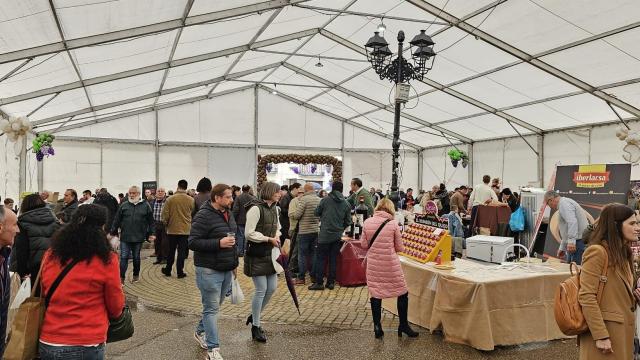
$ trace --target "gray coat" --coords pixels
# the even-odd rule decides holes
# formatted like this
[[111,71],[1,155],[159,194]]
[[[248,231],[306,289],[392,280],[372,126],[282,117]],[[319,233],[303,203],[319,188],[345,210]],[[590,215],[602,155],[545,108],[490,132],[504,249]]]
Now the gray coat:
[[[584,211],[576,201],[570,198],[562,197],[559,202],[558,206],[559,216],[559,223],[558,227],[561,239],[560,250],[565,251],[568,244],[575,244],[576,240],[580,240],[589,223]],[[589,239],[581,239],[587,241]]]

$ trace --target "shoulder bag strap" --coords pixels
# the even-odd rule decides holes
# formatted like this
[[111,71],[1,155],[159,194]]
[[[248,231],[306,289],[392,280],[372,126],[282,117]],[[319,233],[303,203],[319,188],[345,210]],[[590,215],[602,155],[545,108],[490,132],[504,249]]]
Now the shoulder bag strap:
[[391,219],[388,219],[384,221],[376,231],[371,239],[369,243],[369,247],[370,249],[379,234],[381,231],[385,226],[385,225],[391,221]]
[[602,246],[605,252],[605,256],[604,265],[600,278],[600,280],[596,296],[597,302],[599,305],[601,302],[601,300],[604,288],[607,282],[608,278],[607,279],[608,267],[608,262],[609,262],[607,249],[603,246]]
[[64,278],[69,272],[79,261],[77,260],[73,260],[72,262],[65,266],[65,267],[52,284],[45,298],[45,309],[49,304],[51,299],[55,291],[61,282]]

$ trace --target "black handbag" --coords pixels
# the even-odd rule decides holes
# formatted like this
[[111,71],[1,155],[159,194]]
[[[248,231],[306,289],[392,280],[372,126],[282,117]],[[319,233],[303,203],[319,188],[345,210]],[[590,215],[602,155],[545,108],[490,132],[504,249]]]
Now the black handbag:
[[107,334],[107,343],[116,342],[128,339],[132,337],[134,333],[134,325],[131,312],[129,306],[126,304],[121,315],[121,316],[116,319],[111,319],[109,322],[109,326]]

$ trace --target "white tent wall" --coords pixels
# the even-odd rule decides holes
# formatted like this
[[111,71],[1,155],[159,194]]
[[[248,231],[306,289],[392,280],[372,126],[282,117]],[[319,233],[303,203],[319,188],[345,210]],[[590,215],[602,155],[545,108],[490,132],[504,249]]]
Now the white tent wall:
[[6,136],[0,138],[0,195],[4,200],[6,197],[15,198],[18,193],[19,179],[19,156],[17,156],[14,150],[14,143],[10,142]]
[[[522,138],[509,138],[494,141],[480,142],[474,144],[473,149],[474,172],[473,177],[475,183],[479,183],[484,175],[489,175],[493,178],[500,177],[503,188],[507,187],[513,189],[517,189],[522,186],[531,185],[538,185],[538,164],[537,156]],[[524,137],[533,147],[537,152],[537,138],[533,136]]]
[[[389,189],[391,181],[391,165],[392,163],[390,151],[346,151],[345,154],[343,177],[346,192],[351,179],[357,177],[363,181],[363,186],[368,189],[371,187],[385,191]],[[402,171],[399,178],[399,186],[403,189],[411,188],[416,189],[418,185],[418,154],[414,151],[401,151],[401,155],[399,160]]]
[[[469,167],[463,168],[460,163],[457,167],[453,167],[447,153],[452,147],[443,147],[439,148],[425,149],[423,152],[423,172],[422,189],[430,191],[433,186],[444,182],[448,189],[453,189],[459,186],[468,184],[468,175]],[[470,147],[462,145],[457,145],[460,149],[468,153]]]
[[[112,193],[126,192],[130,186],[134,185],[141,186],[143,181],[151,181],[155,179],[155,165],[154,146],[152,145],[105,143],[100,145],[102,146],[102,155],[101,184],[108,189]],[[76,188],[77,191],[88,189],[93,191],[98,184],[89,184],[84,188]]]
[[[44,176],[43,183],[43,188],[55,192],[59,192],[61,197],[66,188],[72,188],[81,191],[85,189],[94,189],[99,186],[110,185],[101,183],[101,151],[99,143],[91,142],[87,142],[65,141],[59,140],[54,142],[54,147],[56,151],[56,155],[44,160],[43,169]],[[120,171],[125,172],[130,171],[123,166]]]

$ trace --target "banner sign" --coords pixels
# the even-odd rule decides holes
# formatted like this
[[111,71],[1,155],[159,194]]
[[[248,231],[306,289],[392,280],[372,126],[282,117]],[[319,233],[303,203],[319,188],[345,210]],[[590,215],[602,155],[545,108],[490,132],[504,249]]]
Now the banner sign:
[[[597,219],[603,207],[610,203],[616,203],[627,204],[627,198],[630,188],[631,164],[592,164],[588,165],[557,166],[554,189],[560,196],[574,199],[585,211],[590,224]],[[558,214],[552,210],[545,243],[545,254],[555,257],[560,243],[560,238],[558,228]]]
[[155,193],[157,189],[157,182],[155,181],[145,181],[147,182],[142,182],[142,196],[143,194],[143,197],[146,192],[146,190],[150,190],[152,195],[155,195]]
[[424,214],[416,214],[414,221],[419,224],[425,225],[437,228],[448,230],[448,218],[441,218],[437,215],[438,213],[438,209],[437,204],[433,201],[427,201],[425,205]]

